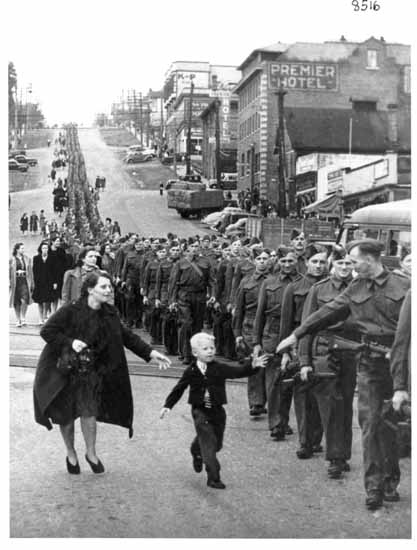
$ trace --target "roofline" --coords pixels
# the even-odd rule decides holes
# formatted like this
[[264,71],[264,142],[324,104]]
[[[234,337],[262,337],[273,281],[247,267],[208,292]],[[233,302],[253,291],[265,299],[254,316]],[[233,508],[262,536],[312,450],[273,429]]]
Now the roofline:
[[249,74],[245,77],[232,89],[232,93],[237,94],[238,92],[242,87],[244,85],[255,75],[263,71],[262,67],[257,67]]

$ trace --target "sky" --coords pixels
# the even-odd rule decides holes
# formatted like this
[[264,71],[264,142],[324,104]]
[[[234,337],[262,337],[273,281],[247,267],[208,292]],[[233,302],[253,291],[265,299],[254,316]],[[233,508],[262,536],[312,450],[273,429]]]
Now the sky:
[[[199,2],[188,0],[160,0],[156,2],[137,0],[74,0],[64,3],[57,0],[18,0],[19,25],[3,25],[16,17],[16,3],[10,1],[1,8],[3,22],[2,41],[6,48],[8,61],[13,61],[25,101],[27,86],[32,84],[32,100],[39,102],[49,124],[67,122],[90,123],[98,112],[110,112],[110,106],[121,94],[122,89],[134,88],[145,93],[151,88],[155,90],[162,88],[165,73],[171,62],[178,60],[208,61],[213,64],[238,65],[255,49],[277,42],[289,43],[297,41],[316,42],[339,39],[342,34],[349,40],[362,41],[373,35],[378,38],[382,36],[389,42],[412,44],[414,37],[411,21],[412,0],[378,0],[379,10],[355,11],[351,0],[258,0],[254,1],[218,0]],[[369,5],[373,0],[363,0]]]

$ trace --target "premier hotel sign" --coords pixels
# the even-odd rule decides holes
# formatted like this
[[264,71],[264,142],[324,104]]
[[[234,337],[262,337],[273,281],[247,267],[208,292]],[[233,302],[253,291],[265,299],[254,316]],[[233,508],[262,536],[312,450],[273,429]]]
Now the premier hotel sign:
[[334,63],[304,62],[282,62],[278,63],[269,63],[269,82],[270,88],[280,88],[281,86],[286,89],[316,91],[337,91],[338,87],[338,65]]

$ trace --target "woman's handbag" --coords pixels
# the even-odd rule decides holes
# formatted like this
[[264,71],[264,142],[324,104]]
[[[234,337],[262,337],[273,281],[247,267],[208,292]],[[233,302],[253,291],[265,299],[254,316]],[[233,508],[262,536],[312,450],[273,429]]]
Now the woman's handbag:
[[56,366],[57,370],[64,374],[68,374],[78,368],[79,359],[77,353],[70,347],[64,347],[59,358],[58,358]]

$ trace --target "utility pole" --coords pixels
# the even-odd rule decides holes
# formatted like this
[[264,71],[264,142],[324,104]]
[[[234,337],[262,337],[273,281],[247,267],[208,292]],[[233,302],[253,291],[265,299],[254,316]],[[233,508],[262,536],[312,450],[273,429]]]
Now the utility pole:
[[190,87],[189,110],[189,117],[188,124],[187,141],[186,164],[186,175],[191,175],[191,140],[192,120],[193,98],[194,85],[193,80],[195,75],[191,73],[190,78]]
[[140,142],[143,147],[143,109],[142,94],[143,93],[139,92],[139,101],[140,121]]
[[215,154],[216,176],[217,186],[220,190],[221,186],[221,172],[220,151],[220,118],[219,114],[220,108],[221,103],[219,99],[215,99]]
[[284,97],[287,93],[281,85],[280,89],[276,93],[278,101],[278,117],[277,140],[279,164],[278,165],[278,214],[279,218],[283,218],[287,217],[286,195],[285,158],[285,144],[284,121]]
[[174,115],[174,123],[173,127],[174,131],[174,157],[173,161],[174,171],[175,177],[177,177],[177,130],[175,114]]
[[151,105],[148,96],[147,107],[147,112],[146,110],[147,118],[147,123],[146,140],[146,144],[148,148],[149,146],[150,129],[151,111]]
[[160,154],[162,153],[163,135],[163,127],[164,123],[163,116],[163,108],[164,96],[163,92],[161,92],[160,105],[160,145],[159,150]]

